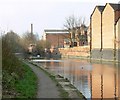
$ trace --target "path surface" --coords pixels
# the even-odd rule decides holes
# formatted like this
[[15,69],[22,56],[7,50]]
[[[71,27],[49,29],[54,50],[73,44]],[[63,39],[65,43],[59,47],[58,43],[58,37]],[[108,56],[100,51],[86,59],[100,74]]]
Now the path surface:
[[58,89],[56,85],[49,77],[50,76],[48,76],[39,68],[27,62],[25,62],[30,68],[31,66],[31,68],[36,75],[37,75],[38,79],[38,87],[37,98],[60,98]]

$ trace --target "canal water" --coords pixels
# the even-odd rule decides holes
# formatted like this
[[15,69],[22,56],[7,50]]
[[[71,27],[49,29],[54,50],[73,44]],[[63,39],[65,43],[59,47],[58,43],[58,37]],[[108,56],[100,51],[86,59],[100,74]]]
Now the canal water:
[[85,60],[74,59],[70,59],[52,60],[46,60],[42,59],[44,60],[33,60],[35,61],[50,71],[56,74],[58,74],[64,77],[65,78],[69,79],[70,82],[87,98],[114,98],[118,97],[118,64],[111,63],[107,64],[103,63],[95,63]]

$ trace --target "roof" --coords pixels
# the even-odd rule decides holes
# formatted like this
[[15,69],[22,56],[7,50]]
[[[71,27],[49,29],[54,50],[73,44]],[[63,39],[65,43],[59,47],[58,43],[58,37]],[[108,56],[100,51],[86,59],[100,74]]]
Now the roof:
[[120,19],[120,17],[119,17],[116,22],[115,24],[117,24]]
[[105,7],[106,6],[101,6],[97,5],[94,9],[91,15],[91,18],[94,12],[95,12],[96,8],[98,8],[98,10],[102,13]]
[[65,30],[55,29],[46,29],[43,31],[48,32],[67,32],[69,30]]
[[120,4],[109,3],[112,8],[116,11],[116,10],[120,10]]
[[116,11],[120,11],[120,4],[116,3],[106,3],[106,5],[104,6],[99,6],[99,5],[95,7],[93,13],[90,15],[92,16],[96,8],[98,8],[98,10],[102,13],[107,4],[108,4]]
[[53,34],[57,34],[58,33],[62,34],[69,33],[68,30],[64,30],[56,29],[45,29],[44,32],[48,34],[48,33]]
[[103,11],[105,6],[96,6],[101,13]]

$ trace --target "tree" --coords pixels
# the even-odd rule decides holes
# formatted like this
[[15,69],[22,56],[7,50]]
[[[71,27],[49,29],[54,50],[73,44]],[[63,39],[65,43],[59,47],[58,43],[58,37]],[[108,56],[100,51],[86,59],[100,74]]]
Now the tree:
[[24,52],[22,50],[22,46],[20,44],[20,39],[19,35],[16,35],[18,34],[12,31],[9,32],[7,32],[7,34],[2,35],[2,39],[1,37],[2,41],[2,67],[3,71],[7,71],[9,73],[15,72],[16,70],[20,73],[17,73],[21,75],[23,74],[19,72],[23,70],[21,68],[20,65],[21,65],[14,53],[22,52],[20,53]]
[[20,43],[21,38],[20,37],[19,35],[11,30],[10,32],[6,32],[8,33],[6,34],[2,37],[3,39],[3,40],[7,43],[2,45],[3,47],[7,45],[8,45],[12,52],[13,53],[23,52],[22,51],[23,49]]
[[[78,18],[73,15],[71,17],[70,15],[67,19],[66,17],[66,23],[65,21],[64,27],[67,28],[67,29],[71,35],[71,39],[70,37],[71,42],[71,46],[75,45],[73,44],[76,40],[79,41],[81,40],[79,39],[85,36],[83,36],[84,34],[83,33],[85,32],[87,28],[85,24],[86,21],[85,18],[80,17]],[[85,40],[84,38],[83,40]]]
[[31,44],[35,44],[37,40],[35,35],[31,33],[27,32],[23,34],[22,38],[22,42],[21,43],[25,50],[27,50],[29,45]]
[[45,56],[45,48],[48,49],[50,49],[51,45],[48,41],[43,40],[39,40],[38,42],[37,40],[36,47],[38,54],[42,55],[40,56]]
[[24,49],[24,55],[25,57],[32,56],[36,56],[37,54],[36,48],[36,44],[38,40],[38,39],[35,34],[29,32],[25,32],[22,37],[21,40],[21,44]]
[[64,27],[67,28],[67,29],[71,35],[71,42],[73,38],[74,40],[75,36],[75,28],[77,24],[77,21],[75,17],[74,16],[73,14],[71,17],[70,15],[67,19],[66,17],[66,23],[65,21]]

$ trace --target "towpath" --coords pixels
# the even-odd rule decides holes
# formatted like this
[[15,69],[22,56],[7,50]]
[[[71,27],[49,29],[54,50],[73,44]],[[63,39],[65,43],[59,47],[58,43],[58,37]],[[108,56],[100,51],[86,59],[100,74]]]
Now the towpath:
[[53,83],[55,82],[51,80],[49,76],[48,76],[39,68],[27,62],[25,62],[30,68],[31,66],[31,68],[36,75],[37,75],[38,79],[38,85],[37,98],[60,98],[58,89],[55,83]]

